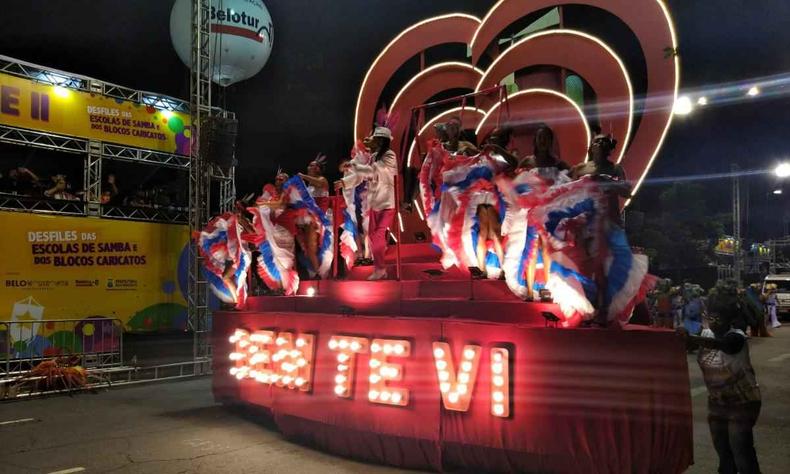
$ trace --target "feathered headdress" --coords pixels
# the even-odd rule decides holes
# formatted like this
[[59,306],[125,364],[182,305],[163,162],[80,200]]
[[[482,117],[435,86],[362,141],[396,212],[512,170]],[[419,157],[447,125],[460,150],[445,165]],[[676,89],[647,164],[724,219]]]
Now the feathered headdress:
[[323,170],[325,166],[327,161],[327,156],[319,152],[316,156],[316,157],[312,162],[317,164]]
[[375,126],[380,127],[385,127],[392,130],[396,127],[400,119],[400,115],[397,111],[390,113],[384,104],[376,113]]

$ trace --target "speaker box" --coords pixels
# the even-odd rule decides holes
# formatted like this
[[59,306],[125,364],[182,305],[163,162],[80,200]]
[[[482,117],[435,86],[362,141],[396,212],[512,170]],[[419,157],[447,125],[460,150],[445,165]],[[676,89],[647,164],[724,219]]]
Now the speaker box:
[[234,163],[235,145],[238,126],[238,121],[234,119],[212,116],[204,119],[201,125],[201,130],[200,145],[204,159],[223,168],[230,168]]

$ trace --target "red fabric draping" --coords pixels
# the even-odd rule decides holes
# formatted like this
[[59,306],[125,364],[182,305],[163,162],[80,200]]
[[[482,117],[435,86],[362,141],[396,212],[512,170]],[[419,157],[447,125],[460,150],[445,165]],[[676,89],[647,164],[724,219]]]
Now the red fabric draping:
[[[683,472],[692,462],[692,421],[685,347],[672,332],[645,329],[620,331],[586,329],[568,330],[519,327],[515,325],[430,319],[355,317],[319,314],[234,312],[217,314],[214,319],[214,394],[219,401],[248,403],[270,409],[282,433],[334,453],[363,460],[413,468],[538,472],[600,472],[669,473]],[[240,382],[228,374],[229,363],[226,356],[232,349],[227,337],[238,328],[313,333],[317,338],[312,392],[303,393],[244,380]],[[405,339],[411,341],[411,357],[391,361],[403,364],[404,380],[391,385],[409,388],[411,398],[407,407],[385,406],[368,402],[368,354],[357,355],[354,395],[349,399],[337,398],[333,391],[337,355],[326,346],[330,336],[339,334],[363,337]],[[448,341],[458,362],[464,344],[482,345],[480,366],[469,412],[449,412],[442,407],[431,342]],[[490,368],[489,348],[502,346],[510,350],[511,405],[509,419],[490,415]]]

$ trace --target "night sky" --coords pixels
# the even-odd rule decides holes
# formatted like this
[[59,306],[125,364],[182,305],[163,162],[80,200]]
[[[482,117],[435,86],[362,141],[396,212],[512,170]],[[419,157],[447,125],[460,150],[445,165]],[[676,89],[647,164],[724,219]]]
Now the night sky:
[[[236,112],[240,121],[237,157],[240,163],[239,192],[256,191],[271,175],[278,164],[291,171],[303,168],[319,150],[327,153],[332,161],[348,153],[356,97],[364,72],[383,46],[402,29],[422,19],[442,13],[462,11],[482,17],[495,1],[467,0],[264,0],[275,24],[275,46],[270,60],[258,76],[234,86],[227,93],[227,108]],[[0,54],[140,89],[188,98],[188,71],[175,54],[169,38],[170,0],[71,0],[67,2],[46,0],[4,0],[0,24]],[[682,87],[692,89],[733,81],[744,81],[790,71],[790,2],[783,0],[673,0],[668,2],[676,23],[680,46]],[[692,115],[676,120],[649,177],[686,176],[727,171],[734,162],[744,169],[768,169],[780,159],[790,159],[787,143],[790,109],[787,95],[776,98],[759,98],[724,106],[710,105]],[[789,186],[785,186],[785,197],[778,199],[766,191],[775,185],[770,177],[750,178],[753,232],[760,235],[775,232],[788,205]],[[711,210],[727,210],[730,200],[729,181],[704,181]],[[647,185],[635,204],[641,208],[651,210],[660,187]],[[638,64],[638,55],[623,37],[622,54],[628,64]],[[610,31],[605,39],[617,45],[617,31]],[[606,27],[596,20],[593,29]]]

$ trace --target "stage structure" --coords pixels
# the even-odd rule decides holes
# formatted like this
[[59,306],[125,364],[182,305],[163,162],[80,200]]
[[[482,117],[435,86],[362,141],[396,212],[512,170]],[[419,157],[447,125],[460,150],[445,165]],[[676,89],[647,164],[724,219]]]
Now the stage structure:
[[[75,130],[73,135],[52,132],[45,120],[31,123],[30,129],[4,119],[0,124],[0,142],[83,155],[84,199],[79,201],[61,200],[21,196],[12,194],[0,194],[0,210],[59,215],[95,217],[181,224],[192,224],[193,228],[201,228],[196,222],[205,222],[212,202],[209,195],[212,181],[219,187],[218,205],[214,209],[229,210],[235,198],[234,168],[211,164],[201,157],[194,138],[198,136],[201,121],[212,114],[232,118],[234,114],[210,107],[210,83],[193,76],[193,106],[181,99],[128,88],[96,79],[61,71],[6,57],[0,57],[0,73],[32,89],[31,94],[55,99],[72,93],[98,111],[107,102],[109,107],[129,104],[130,109],[139,108],[145,114],[175,118],[181,126],[181,131],[171,149],[146,148],[129,145],[124,135],[110,136],[101,132]],[[133,207],[102,204],[102,164],[104,160],[126,161],[143,165],[172,168],[189,172],[190,207]],[[205,288],[199,302],[190,313],[190,327],[196,331],[196,340],[204,341],[207,322]],[[79,112],[85,114],[85,121],[98,120],[100,112],[93,114],[83,110],[71,112],[74,122]],[[65,120],[55,121],[54,130],[76,128]],[[196,356],[205,357],[207,353],[206,344],[196,342]],[[57,114],[54,103],[48,113]],[[202,54],[202,61],[208,61],[207,54]],[[22,98],[22,104],[27,105],[26,98]]]
[[[116,142],[76,131],[72,134],[63,133],[61,129],[69,127],[54,123],[51,127],[34,128],[44,121],[26,123],[27,127],[4,119],[0,121],[0,142],[83,155],[84,200],[77,201],[31,198],[8,194],[0,194],[0,210],[62,215],[83,216],[187,224],[187,208],[169,207],[136,208],[104,204],[100,202],[101,195],[102,161],[107,160],[122,161],[151,166],[188,170],[190,161],[189,157],[175,151],[128,145],[123,140]],[[97,99],[106,98],[109,102],[138,104],[142,107],[188,116],[190,107],[184,100],[129,88],[87,77],[53,69],[0,55],[0,74],[21,79],[29,83],[29,88],[37,88],[50,97],[67,94],[71,90]],[[86,111],[78,111],[84,114],[88,118]]]
[[[249,297],[245,309],[215,313],[213,332],[214,398],[226,404],[243,403],[266,411],[286,436],[341,455],[408,468],[536,472],[683,472],[693,461],[691,405],[685,347],[672,332],[627,325],[625,330],[564,329],[559,307],[551,302],[525,302],[513,295],[502,280],[473,280],[466,268],[441,268],[418,198],[401,195],[414,205],[398,211],[396,242],[387,252],[388,273],[397,280],[367,281],[371,267],[355,267],[341,280],[302,281],[295,296]],[[555,0],[501,0],[481,19],[460,12],[429,18],[406,29],[385,46],[364,76],[356,104],[353,139],[368,136],[378,108],[384,103],[403,119],[393,128],[392,148],[400,153],[401,169],[418,168],[434,124],[454,116],[481,141],[499,124],[513,127],[520,156],[530,153],[536,123],[547,123],[554,131],[561,159],[572,165],[585,161],[594,125],[618,139],[617,158],[638,190],[660,148],[670,124],[679,81],[677,43],[669,12],[659,0],[582,0],[566,7]],[[564,23],[564,14],[571,8],[591,8],[626,26],[638,40],[646,67],[645,90],[636,89],[616,45]],[[403,73],[420,64],[408,78]]]

